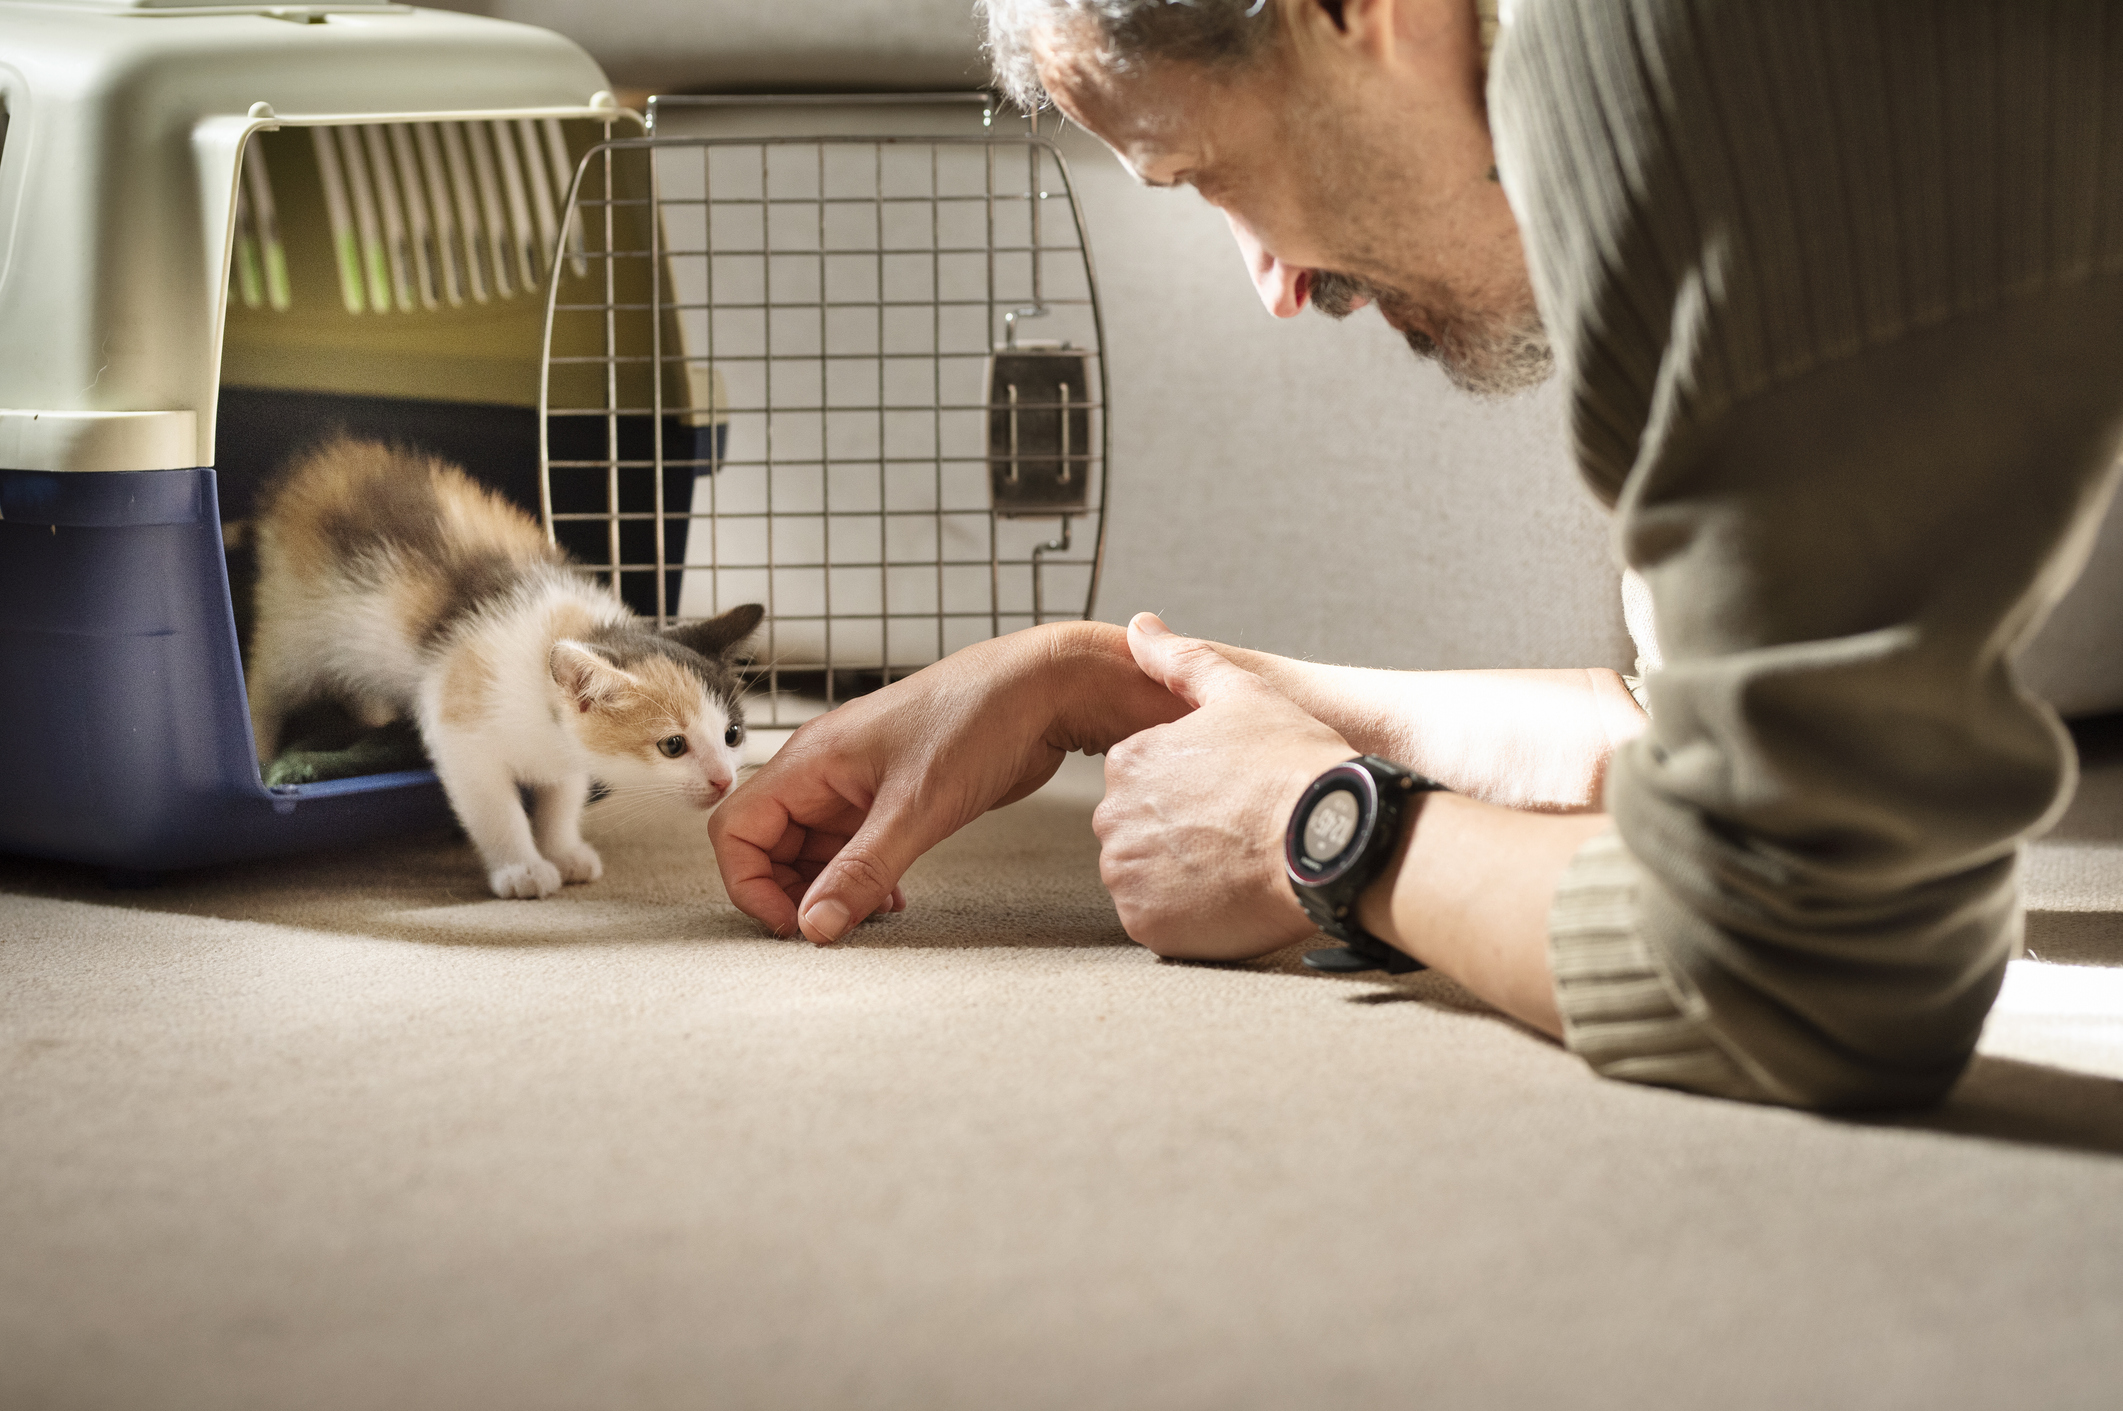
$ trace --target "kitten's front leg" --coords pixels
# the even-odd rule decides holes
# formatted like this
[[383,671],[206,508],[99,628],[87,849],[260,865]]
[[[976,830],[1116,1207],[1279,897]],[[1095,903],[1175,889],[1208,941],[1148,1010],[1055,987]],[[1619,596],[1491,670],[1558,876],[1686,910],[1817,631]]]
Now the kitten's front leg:
[[399,719],[403,713],[398,705],[379,695],[362,695],[349,703],[351,712],[363,727],[372,730],[379,729]]
[[563,879],[570,883],[594,882],[603,875],[601,856],[580,835],[580,819],[590,788],[587,774],[575,774],[554,783],[535,788],[534,832],[540,852],[557,866]]
[[487,867],[491,889],[499,897],[542,898],[561,889],[561,870],[539,853],[511,771],[476,741],[439,729],[423,732],[434,764],[453,809]]

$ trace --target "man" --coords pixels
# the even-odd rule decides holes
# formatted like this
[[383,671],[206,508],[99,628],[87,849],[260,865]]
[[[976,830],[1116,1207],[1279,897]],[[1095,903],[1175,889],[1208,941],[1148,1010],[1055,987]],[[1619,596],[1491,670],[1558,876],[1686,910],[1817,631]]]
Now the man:
[[1030,793],[1072,748],[1108,754],[1100,869],[1131,935],[1163,955],[1234,958],[1269,952],[1312,930],[1285,868],[1284,832],[1312,780],[1361,751],[1452,789],[1412,795],[1391,854],[1343,923],[1445,973],[1615,1076],[1752,1100],[1842,1108],[1932,1101],[1956,1081],[2018,941],[2017,845],[2061,810],[2073,780],[2070,741],[2052,712],[2018,688],[2008,661],[2076,574],[2111,489],[2123,402],[2123,19],[2098,0],[1783,0],[1519,0],[1487,61],[1476,0],[989,0],[990,41],[1007,88],[1049,98],[1150,184],[1191,185],[1228,214],[1273,313],[1374,302],[1411,343],[1479,392],[1523,387],[1554,353],[1568,383],[1580,469],[1617,516],[1617,544],[1649,600],[1643,704],[1611,672],[1395,674],[1313,666],[1175,637],[1156,620],[1049,627],[983,644],[808,726],[714,818],[715,844],[733,900],[777,929],[828,942],[898,897],[897,879],[919,853],[984,810]]

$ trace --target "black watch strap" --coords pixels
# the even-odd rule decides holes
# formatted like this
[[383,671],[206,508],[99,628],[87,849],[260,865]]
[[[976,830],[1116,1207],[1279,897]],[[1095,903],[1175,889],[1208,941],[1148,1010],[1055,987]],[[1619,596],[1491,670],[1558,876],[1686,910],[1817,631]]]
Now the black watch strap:
[[[1303,959],[1309,968],[1330,973],[1384,972],[1401,975],[1426,968],[1421,963],[1366,931],[1354,921],[1357,898],[1384,871],[1398,848],[1414,794],[1444,790],[1441,784],[1376,756],[1362,756],[1324,772],[1307,790],[1293,814],[1288,845],[1289,878],[1300,903],[1310,919],[1341,946],[1310,950]],[[1312,808],[1328,793],[1341,789],[1367,797],[1375,811],[1361,835],[1350,845],[1355,854],[1339,861],[1331,878],[1312,882],[1301,869],[1300,831]]]

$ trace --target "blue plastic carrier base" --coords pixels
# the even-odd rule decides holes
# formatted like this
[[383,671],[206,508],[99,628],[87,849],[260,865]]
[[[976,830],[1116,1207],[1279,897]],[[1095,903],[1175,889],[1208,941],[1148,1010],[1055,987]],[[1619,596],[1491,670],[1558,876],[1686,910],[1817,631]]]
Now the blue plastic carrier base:
[[222,538],[215,470],[59,473],[0,470],[0,850],[150,872],[361,842],[447,822],[451,815],[436,777],[425,769],[268,790],[255,758]]

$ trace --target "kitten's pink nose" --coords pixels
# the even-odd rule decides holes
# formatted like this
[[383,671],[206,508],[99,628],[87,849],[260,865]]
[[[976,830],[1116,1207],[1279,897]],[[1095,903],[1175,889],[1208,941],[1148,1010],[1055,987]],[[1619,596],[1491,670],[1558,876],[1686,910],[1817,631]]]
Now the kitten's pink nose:
[[700,800],[699,806],[704,808],[709,807],[720,801],[728,792],[733,782],[732,774],[719,769],[707,773],[704,780],[704,792]]

